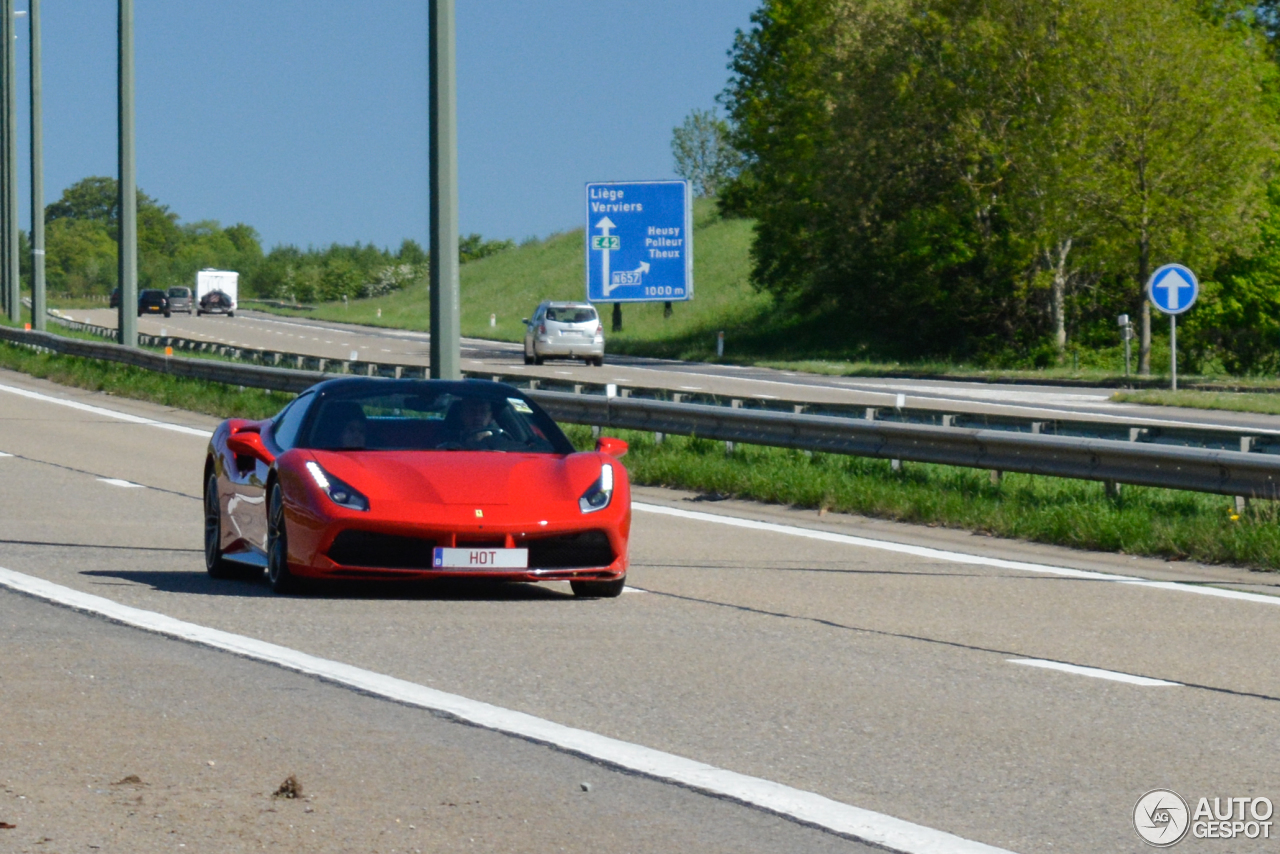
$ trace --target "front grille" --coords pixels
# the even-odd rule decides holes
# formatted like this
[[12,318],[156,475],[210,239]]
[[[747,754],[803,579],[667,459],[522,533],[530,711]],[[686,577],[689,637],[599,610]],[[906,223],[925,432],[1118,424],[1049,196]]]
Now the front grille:
[[328,551],[328,557],[340,565],[395,569],[431,569],[436,541],[428,539],[382,534],[356,530],[345,530],[337,536]]
[[606,533],[599,530],[530,540],[523,544],[529,549],[529,568],[548,569],[564,569],[608,566],[614,562],[615,556]]

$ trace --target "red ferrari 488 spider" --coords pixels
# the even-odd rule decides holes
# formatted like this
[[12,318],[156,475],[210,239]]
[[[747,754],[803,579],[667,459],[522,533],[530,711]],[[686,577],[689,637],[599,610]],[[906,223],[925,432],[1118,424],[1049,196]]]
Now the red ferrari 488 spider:
[[325,381],[304,392],[270,421],[227,420],[217,428],[209,445],[204,474],[205,551],[207,570],[214,577],[245,577],[265,571],[275,592],[297,590],[309,580],[481,577],[517,581],[567,580],[578,597],[617,597],[624,585],[631,511],[628,476],[618,460],[627,450],[621,439],[599,439],[595,452],[577,452],[550,417],[516,388],[497,383],[354,378]]

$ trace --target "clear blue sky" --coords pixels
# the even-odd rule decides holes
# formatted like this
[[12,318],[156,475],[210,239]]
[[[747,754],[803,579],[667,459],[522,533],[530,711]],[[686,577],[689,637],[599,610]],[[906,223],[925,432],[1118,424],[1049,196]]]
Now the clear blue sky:
[[[396,247],[405,236],[427,243],[427,0],[209,0],[202,2],[135,0],[139,186],[189,221],[247,222],[259,230],[267,247],[282,242],[301,245],[361,241]],[[578,226],[585,181],[671,178],[670,132],[693,107],[710,108],[727,81],[726,57],[737,28],[746,28],[759,0],[657,0],[515,3],[505,0],[457,0],[461,231],[517,240]],[[46,203],[82,176],[115,174],[115,3],[108,0],[43,0]],[[27,24],[18,22],[23,228],[27,228]]]

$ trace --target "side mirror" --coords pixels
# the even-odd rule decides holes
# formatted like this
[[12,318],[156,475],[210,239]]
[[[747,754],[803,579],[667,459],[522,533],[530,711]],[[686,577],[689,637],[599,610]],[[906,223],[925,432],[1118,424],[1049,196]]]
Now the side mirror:
[[530,324],[529,323],[529,318],[522,318],[522,323],[526,325]]
[[602,437],[597,440],[595,448],[596,451],[602,453],[618,458],[625,456],[629,449],[628,443],[621,439],[606,437]]
[[232,435],[227,440],[227,447],[236,457],[248,457],[262,462],[269,465],[274,461],[274,456],[266,449],[261,436],[258,432],[243,431]]

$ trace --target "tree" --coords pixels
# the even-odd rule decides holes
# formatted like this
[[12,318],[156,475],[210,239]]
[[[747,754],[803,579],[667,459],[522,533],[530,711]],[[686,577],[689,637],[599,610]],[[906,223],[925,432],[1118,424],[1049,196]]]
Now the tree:
[[1080,201],[1101,222],[1113,230],[1118,244],[1127,248],[1133,307],[1141,312],[1140,372],[1150,373],[1151,317],[1144,289],[1155,262],[1171,259],[1209,267],[1228,250],[1250,240],[1265,187],[1265,172],[1274,156],[1275,115],[1263,92],[1275,68],[1264,60],[1258,41],[1241,37],[1234,27],[1210,25],[1186,4],[1083,0],[1097,16],[1097,27],[1080,41],[1088,62],[1078,62],[1080,111],[1090,129],[1087,156],[1089,167],[1081,176]]
[[727,122],[718,117],[715,110],[694,109],[686,118],[682,125],[673,130],[672,146],[676,173],[691,183],[694,194],[700,197],[712,197],[737,174],[741,166],[741,159],[730,143],[730,129]]
[[1150,263],[1137,258],[1134,210],[1146,210],[1147,259],[1173,254],[1209,270],[1223,252],[1244,251],[1252,239],[1274,121],[1266,95],[1270,74],[1252,19],[1226,0],[891,0],[768,0],[735,44],[730,85],[724,96],[747,165],[723,196],[757,219],[752,281],[798,307],[817,306],[849,335],[887,355],[918,357],[927,353],[967,356],[1038,349],[1047,339],[1060,357],[1066,347],[1071,306],[1095,319],[1115,309],[1133,311]]

